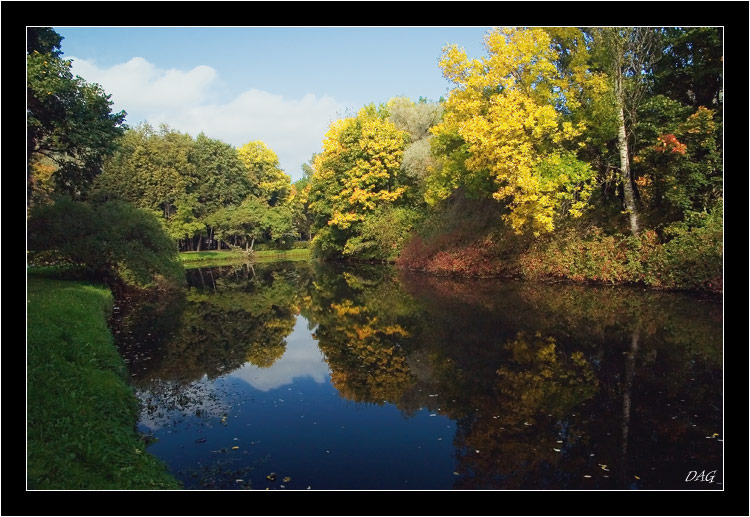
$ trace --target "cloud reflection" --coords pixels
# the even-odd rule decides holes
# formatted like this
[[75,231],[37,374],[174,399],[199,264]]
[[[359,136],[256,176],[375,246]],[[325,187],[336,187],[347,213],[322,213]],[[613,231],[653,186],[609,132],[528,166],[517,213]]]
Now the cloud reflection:
[[307,327],[307,321],[303,316],[298,316],[293,331],[286,339],[287,346],[284,355],[268,368],[260,368],[249,363],[230,373],[228,377],[241,379],[260,391],[269,391],[292,383],[295,378],[310,377],[317,383],[325,383],[329,375],[329,369],[322,353],[311,336],[312,332]]

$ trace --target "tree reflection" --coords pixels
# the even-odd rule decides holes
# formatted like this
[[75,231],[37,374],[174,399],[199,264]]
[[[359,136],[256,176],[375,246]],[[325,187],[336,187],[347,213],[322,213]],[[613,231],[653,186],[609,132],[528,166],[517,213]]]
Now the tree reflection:
[[342,396],[350,400],[381,405],[387,402],[398,403],[414,380],[407,359],[407,347],[412,335],[405,327],[412,326],[414,307],[404,303],[409,297],[393,283],[392,278],[381,278],[382,268],[371,270],[364,269],[355,274],[350,271],[336,271],[323,266],[319,271],[312,293],[313,316],[319,325],[314,335],[329,365],[332,382]]
[[187,383],[206,377],[212,379],[230,372],[248,362],[259,367],[269,367],[284,354],[286,347],[285,338],[291,333],[305,297],[304,291],[309,274],[302,266],[292,269],[272,265],[261,269],[243,266],[190,270],[187,275],[191,288],[172,299],[161,297],[129,302],[132,309],[117,321],[120,348],[129,356],[131,374],[135,385],[148,384],[152,378]]

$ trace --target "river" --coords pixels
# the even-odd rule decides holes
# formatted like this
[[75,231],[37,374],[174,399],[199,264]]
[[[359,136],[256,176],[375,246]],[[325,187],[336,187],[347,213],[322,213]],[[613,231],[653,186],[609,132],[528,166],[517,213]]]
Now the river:
[[402,272],[387,266],[352,266],[281,262],[265,264],[187,270],[188,288],[174,296],[120,302],[112,327],[142,409],[138,429],[153,441],[147,450],[164,461],[186,489],[359,490],[723,489],[723,315],[721,299],[632,288],[490,280],[447,279]]

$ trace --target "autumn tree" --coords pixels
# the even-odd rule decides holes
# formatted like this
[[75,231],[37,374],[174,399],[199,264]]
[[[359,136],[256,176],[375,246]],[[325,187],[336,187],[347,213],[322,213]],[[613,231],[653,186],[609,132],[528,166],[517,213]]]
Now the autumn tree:
[[490,195],[508,206],[507,221],[516,232],[530,230],[536,235],[554,230],[556,218],[566,215],[579,217],[586,207],[593,185],[593,174],[588,164],[577,159],[576,151],[584,145],[581,136],[586,127],[586,120],[573,121],[569,114],[579,106],[575,90],[585,87],[592,78],[584,73],[573,82],[558,73],[555,63],[557,57],[548,33],[541,29],[502,28],[491,31],[484,40],[488,56],[480,59],[469,59],[465,52],[454,45],[445,48],[440,63],[444,76],[456,85],[446,100],[444,121],[434,128],[433,150],[443,156],[439,169],[431,179],[428,197],[433,203],[448,196],[456,188],[465,186],[476,195]]
[[326,134],[323,144],[323,152],[316,157],[310,193],[310,206],[315,218],[314,227],[316,234],[314,241],[316,249],[324,256],[328,257],[357,255],[362,245],[361,227],[368,214],[374,212],[377,208],[399,202],[408,190],[408,180],[401,170],[404,149],[408,140],[408,134],[389,121],[385,109],[370,105],[361,109],[356,116],[338,120],[333,123]]
[[271,206],[285,203],[289,197],[291,188],[291,178],[280,167],[278,156],[261,141],[251,141],[237,149],[237,153],[241,162],[244,164],[247,177],[256,196],[266,199]]

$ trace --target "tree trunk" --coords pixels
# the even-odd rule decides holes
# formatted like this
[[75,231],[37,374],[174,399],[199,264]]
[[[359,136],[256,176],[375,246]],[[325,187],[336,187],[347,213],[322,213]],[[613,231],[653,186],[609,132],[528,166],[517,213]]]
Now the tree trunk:
[[[628,146],[625,128],[624,109],[621,96],[618,100],[618,116],[619,120],[618,137],[618,146],[620,158],[620,162],[621,178],[623,186],[625,206],[629,216],[631,234],[636,235],[639,231],[638,215],[632,183],[632,179],[629,165]],[[618,97],[623,95],[618,91]]]
[[201,251],[201,249],[203,238],[202,233],[199,237],[199,239],[197,245],[197,250],[195,251]]

